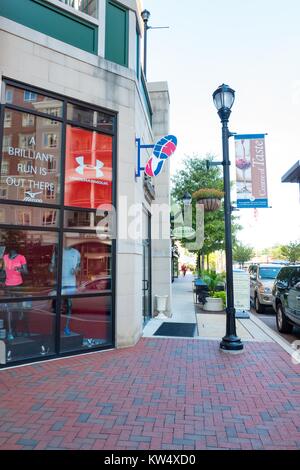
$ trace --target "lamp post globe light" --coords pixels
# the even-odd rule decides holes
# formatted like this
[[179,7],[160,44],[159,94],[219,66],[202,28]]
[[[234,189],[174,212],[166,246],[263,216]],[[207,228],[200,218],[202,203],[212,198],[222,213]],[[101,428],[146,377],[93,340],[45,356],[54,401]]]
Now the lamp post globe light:
[[191,193],[185,192],[182,199],[183,203],[183,205],[187,207],[188,206],[190,205],[192,201],[192,198],[190,194]]
[[213,100],[222,123],[223,170],[224,192],[225,233],[226,276],[226,292],[227,296],[226,315],[226,334],[222,339],[220,345],[220,349],[224,351],[231,352],[239,351],[243,349],[243,344],[236,334],[236,327],[234,301],[233,280],[232,253],[231,217],[231,211],[232,211],[230,195],[230,171],[229,148],[229,138],[232,134],[229,132],[228,123],[235,97],[235,91],[227,85],[223,84],[213,93]]

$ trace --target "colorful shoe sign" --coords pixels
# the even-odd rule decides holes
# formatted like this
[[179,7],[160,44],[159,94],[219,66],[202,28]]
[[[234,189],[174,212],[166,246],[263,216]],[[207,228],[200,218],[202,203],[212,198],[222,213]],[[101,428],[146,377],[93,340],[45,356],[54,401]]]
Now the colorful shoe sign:
[[159,140],[154,146],[153,153],[147,163],[145,169],[146,174],[151,177],[159,175],[163,168],[165,161],[175,152],[177,145],[177,138],[172,135],[167,135]]

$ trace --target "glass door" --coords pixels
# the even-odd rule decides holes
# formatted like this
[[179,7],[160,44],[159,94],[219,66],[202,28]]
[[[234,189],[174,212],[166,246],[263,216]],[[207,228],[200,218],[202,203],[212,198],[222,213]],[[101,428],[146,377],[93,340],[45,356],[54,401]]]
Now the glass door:
[[144,210],[143,213],[143,260],[142,283],[143,312],[143,319],[145,324],[151,317],[152,304],[151,275],[151,223],[150,214]]

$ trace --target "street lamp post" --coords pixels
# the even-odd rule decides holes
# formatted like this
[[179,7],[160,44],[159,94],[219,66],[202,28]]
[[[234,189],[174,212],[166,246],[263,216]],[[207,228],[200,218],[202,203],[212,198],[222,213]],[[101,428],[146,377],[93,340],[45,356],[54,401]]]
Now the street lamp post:
[[144,68],[144,73],[145,79],[147,76],[147,32],[150,28],[148,25],[148,21],[150,17],[150,12],[146,9],[142,11],[141,16],[143,20],[144,24]]
[[187,207],[191,204],[192,200],[192,197],[189,192],[185,192],[182,199],[183,203],[184,206]]
[[234,305],[232,254],[231,218],[231,211],[232,211],[230,195],[230,172],[229,145],[228,141],[231,134],[228,128],[228,124],[232,106],[235,98],[235,92],[228,86],[223,83],[213,94],[213,99],[222,123],[223,170],[224,190],[225,233],[226,274],[226,292],[227,296],[226,315],[226,334],[222,339],[220,346],[222,350],[230,352],[238,351],[243,349],[243,344],[236,334],[235,310]]

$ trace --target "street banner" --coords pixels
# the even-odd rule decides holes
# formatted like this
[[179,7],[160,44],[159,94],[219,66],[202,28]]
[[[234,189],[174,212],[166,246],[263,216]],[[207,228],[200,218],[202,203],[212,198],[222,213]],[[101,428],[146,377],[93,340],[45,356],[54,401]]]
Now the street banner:
[[237,208],[268,208],[267,180],[265,150],[265,134],[247,134],[245,135],[235,135],[236,173]]

